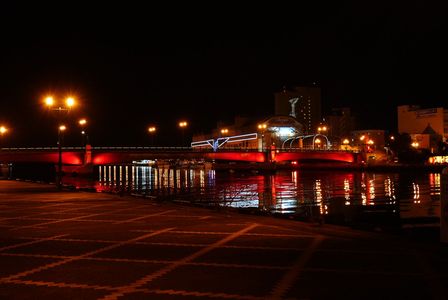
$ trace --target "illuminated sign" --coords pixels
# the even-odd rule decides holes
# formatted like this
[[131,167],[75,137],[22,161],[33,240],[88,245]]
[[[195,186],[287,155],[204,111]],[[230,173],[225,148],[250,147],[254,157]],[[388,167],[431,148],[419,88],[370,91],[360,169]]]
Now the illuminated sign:
[[417,118],[418,117],[427,117],[437,113],[437,108],[432,108],[428,109],[420,110],[416,111]]
[[429,163],[432,164],[448,164],[448,156],[434,156],[429,158]]
[[216,150],[222,146],[227,143],[232,143],[246,141],[257,139],[258,136],[257,133],[253,133],[249,134],[246,134],[234,136],[226,137],[222,137],[215,140],[211,139],[202,141],[192,142],[190,146],[194,148],[197,147],[211,146],[215,152]]

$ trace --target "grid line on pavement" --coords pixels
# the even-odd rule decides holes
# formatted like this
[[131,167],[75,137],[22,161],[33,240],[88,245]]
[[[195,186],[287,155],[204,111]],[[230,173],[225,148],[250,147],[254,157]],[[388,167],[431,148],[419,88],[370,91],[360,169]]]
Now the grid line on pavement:
[[128,207],[124,208],[118,209],[111,211],[103,212],[80,216],[64,219],[60,219],[53,221],[35,224],[31,225],[28,225],[17,227],[11,230],[18,230],[20,229],[31,228],[46,225],[61,223],[68,221],[73,221],[80,220],[91,217],[102,215],[107,215],[112,214],[115,212],[120,212],[128,210],[134,209],[134,207]]
[[124,286],[117,291],[106,296],[101,299],[107,300],[111,300],[116,299],[124,294],[128,294],[134,292],[138,288],[152,281],[165,275],[179,267],[199,257],[228,242],[259,226],[258,224],[254,223],[238,231],[233,233],[222,239],[192,254],[178,260],[171,264],[140,279],[129,285]]
[[124,245],[130,244],[136,241],[143,239],[163,233],[168,231],[173,228],[166,228],[155,232],[151,233],[138,237],[125,241],[120,241],[115,244],[111,245],[76,256],[70,257],[70,258],[59,261],[45,265],[13,275],[9,276],[5,278],[0,278],[0,282],[7,280],[16,279],[22,277],[45,270],[58,266],[90,256],[98,254]]
[[270,299],[282,299],[285,294],[289,289],[295,280],[303,270],[304,267],[323,240],[325,238],[322,236],[317,236],[312,242],[309,246],[302,254],[294,264],[290,270],[286,273],[280,281],[279,281],[271,292]]
[[222,293],[203,292],[191,291],[180,290],[166,289],[168,290],[156,289],[153,290],[149,289],[136,289],[136,292],[140,292],[148,294],[166,295],[177,296],[182,296],[186,297],[190,296],[197,297],[201,297],[220,298],[224,299],[247,300],[261,300],[266,298],[261,297],[246,295],[241,295]]

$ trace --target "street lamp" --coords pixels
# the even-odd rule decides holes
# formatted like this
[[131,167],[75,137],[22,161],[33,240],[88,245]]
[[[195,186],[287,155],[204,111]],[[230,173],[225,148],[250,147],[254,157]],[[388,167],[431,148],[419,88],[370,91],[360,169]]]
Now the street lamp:
[[58,189],[61,189],[62,187],[62,145],[63,132],[67,129],[65,125],[60,125],[58,128],[58,168],[57,181],[57,185]]
[[44,100],[45,105],[49,108],[53,110],[62,111],[67,111],[71,109],[76,103],[75,99],[74,98],[70,96],[66,98],[64,102],[65,106],[61,105],[56,105],[55,107],[55,103],[56,103],[53,96],[47,96]]
[[315,146],[316,144],[318,148],[320,148],[321,140],[318,138],[316,138],[314,142],[315,144]]
[[[61,113],[65,111],[66,112],[70,111],[70,110],[76,103],[75,99],[71,96],[67,97],[62,103],[57,104],[53,96],[49,95],[44,99],[44,103],[47,107],[49,109],[53,111],[58,111],[58,123],[61,123]],[[57,187],[59,190],[62,189],[62,137],[63,133],[66,129],[66,125],[59,125],[58,130],[58,168],[56,182]]]
[[226,128],[222,129],[221,130],[221,134],[224,135],[228,134],[229,130]]
[[0,126],[0,135],[3,136],[8,130],[5,126]]
[[318,126],[317,130],[319,134],[325,134],[327,132],[328,128],[327,126],[323,125],[319,126]]
[[349,149],[348,148],[348,146],[350,143],[349,139],[345,138],[342,142],[342,143],[344,146],[345,150]]
[[82,130],[81,129],[82,141],[83,146],[84,146],[88,144],[88,136],[85,128],[87,124],[87,120],[85,118],[78,120],[78,123],[80,126]]
[[180,127],[182,136],[182,146],[184,143],[184,137],[185,133],[184,132],[187,126],[188,126],[188,122],[186,121],[180,121],[178,125]]
[[2,125],[1,127],[0,125],[0,136],[3,140],[3,136],[8,132],[8,128]]
[[151,138],[151,143],[154,147],[154,137],[157,130],[156,126],[149,126],[148,129],[148,133],[150,134]]

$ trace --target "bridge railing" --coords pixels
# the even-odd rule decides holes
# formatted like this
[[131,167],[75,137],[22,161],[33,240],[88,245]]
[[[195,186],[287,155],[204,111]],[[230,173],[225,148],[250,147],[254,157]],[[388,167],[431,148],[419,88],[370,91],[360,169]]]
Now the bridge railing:
[[[211,148],[203,148],[181,147],[147,147],[143,146],[139,147],[125,146],[100,146],[91,148],[92,151],[119,151],[124,152],[129,151],[153,151],[176,152],[196,152],[211,153],[215,151]],[[357,150],[329,149],[321,148],[280,148],[275,150],[277,152],[329,152],[354,153],[358,153],[360,152]],[[9,152],[34,151],[57,151],[58,147],[11,147],[9,148],[0,148],[0,151]],[[262,149],[254,148],[228,147],[217,149],[217,152],[268,152],[273,150],[269,148]],[[62,147],[62,151],[85,151],[85,147]]]
[[[58,147],[11,147],[7,148],[0,148],[0,151],[10,152],[13,151],[17,152],[20,151],[57,151],[58,149]],[[66,151],[69,150],[74,150],[78,151],[80,150],[84,151],[86,149],[83,147],[62,147],[62,150]]]

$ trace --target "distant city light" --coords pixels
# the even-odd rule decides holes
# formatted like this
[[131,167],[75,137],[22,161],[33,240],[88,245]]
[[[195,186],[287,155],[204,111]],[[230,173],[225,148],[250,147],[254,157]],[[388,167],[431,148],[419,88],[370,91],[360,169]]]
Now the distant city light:
[[258,127],[258,129],[266,129],[267,127],[267,125],[265,124],[259,124]]
[[155,126],[151,126],[148,128],[148,132],[152,133],[156,131],[156,127]]
[[60,125],[59,127],[59,131],[65,131],[66,130],[66,126],[64,125]]
[[55,105],[54,104],[54,100],[52,96],[49,96],[45,98],[45,104],[50,107],[51,106]]
[[86,125],[87,121],[86,119],[80,119],[79,122],[80,125]]
[[221,134],[226,134],[230,131],[226,128],[225,129],[221,129]]
[[8,130],[5,126],[0,126],[0,133],[1,135],[5,134]]
[[75,99],[72,97],[68,97],[66,100],[66,105],[69,107],[71,107],[75,105]]
[[347,138],[343,140],[343,144],[346,145],[348,145],[350,142]]
[[183,128],[188,126],[188,123],[186,121],[182,121],[180,122],[179,123],[179,127]]

